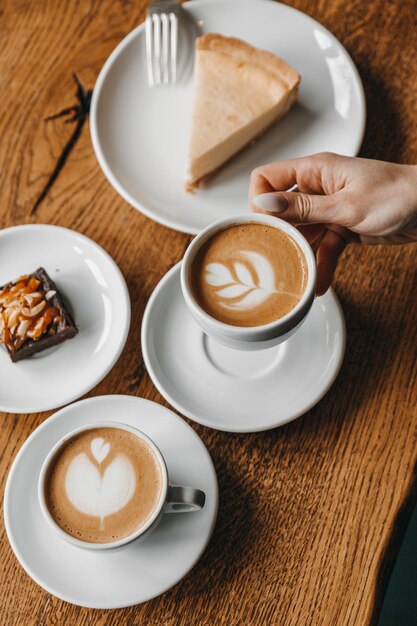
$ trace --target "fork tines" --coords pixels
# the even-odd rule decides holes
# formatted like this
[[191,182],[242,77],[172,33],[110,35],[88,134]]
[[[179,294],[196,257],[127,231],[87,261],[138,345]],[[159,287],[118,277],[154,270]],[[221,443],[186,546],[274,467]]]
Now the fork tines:
[[176,82],[177,72],[178,21],[177,7],[177,3],[168,6],[168,3],[159,2],[150,6],[146,21],[146,50],[148,77],[149,85],[154,86],[166,85]]

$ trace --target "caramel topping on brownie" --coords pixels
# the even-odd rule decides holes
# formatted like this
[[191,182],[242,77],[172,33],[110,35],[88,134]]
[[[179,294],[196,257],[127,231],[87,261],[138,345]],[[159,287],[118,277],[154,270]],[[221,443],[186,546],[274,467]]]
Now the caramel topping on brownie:
[[46,292],[41,288],[41,283],[35,276],[25,275],[7,284],[0,289],[0,343],[4,343],[11,352],[15,352],[28,340],[37,340],[46,332],[54,334],[62,320],[57,309],[49,304],[49,299],[55,295],[55,291]]

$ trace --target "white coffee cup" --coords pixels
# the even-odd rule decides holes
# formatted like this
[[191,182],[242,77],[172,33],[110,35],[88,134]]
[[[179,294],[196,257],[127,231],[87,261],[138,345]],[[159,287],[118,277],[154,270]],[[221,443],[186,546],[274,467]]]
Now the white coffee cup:
[[[170,484],[166,463],[161,452],[155,443],[141,431],[128,425],[117,422],[101,422],[83,426],[71,431],[57,442],[49,452],[44,461],[40,473],[38,483],[38,495],[40,507],[45,518],[52,528],[65,540],[74,546],[94,551],[113,550],[127,545],[133,542],[142,540],[155,530],[162,518],[164,513],[181,513],[199,511],[205,506],[205,492],[194,488]],[[153,452],[159,464],[161,479],[161,492],[156,506],[151,516],[140,528],[130,535],[119,540],[105,543],[93,543],[78,539],[67,533],[56,524],[47,507],[45,493],[45,483],[50,463],[64,443],[79,433],[98,428],[111,428],[120,429],[131,433],[146,443]]]
[[[269,348],[277,345],[285,341],[298,330],[308,314],[315,298],[316,282],[316,262],[314,254],[307,240],[295,227],[276,217],[264,214],[249,214],[240,216],[224,218],[206,227],[200,234],[196,236],[187,249],[182,262],[181,273],[181,286],[184,299],[188,308],[203,332],[218,342],[230,347],[243,350],[256,350]],[[218,321],[203,310],[196,300],[192,292],[190,281],[190,270],[197,253],[205,242],[217,233],[231,226],[252,223],[261,223],[276,228],[292,238],[299,246],[306,260],[308,272],[306,288],[301,298],[294,308],[284,316],[270,323],[258,326],[248,327],[235,326]]]

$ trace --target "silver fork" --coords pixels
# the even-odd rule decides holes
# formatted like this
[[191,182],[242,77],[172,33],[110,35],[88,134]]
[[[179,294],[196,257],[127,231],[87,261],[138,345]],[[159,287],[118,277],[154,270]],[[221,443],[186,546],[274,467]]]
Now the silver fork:
[[148,81],[151,86],[167,85],[176,82],[177,76],[178,25],[180,6],[179,0],[156,0],[149,5],[146,20],[146,50],[148,77]]

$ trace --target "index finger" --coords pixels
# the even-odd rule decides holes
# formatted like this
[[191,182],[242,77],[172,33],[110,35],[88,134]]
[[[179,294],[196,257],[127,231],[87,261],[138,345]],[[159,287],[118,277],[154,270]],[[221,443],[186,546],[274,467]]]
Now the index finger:
[[294,164],[294,160],[267,164],[259,167],[252,171],[250,180],[249,195],[249,200],[253,210],[255,208],[252,204],[252,199],[257,195],[277,191],[285,191],[295,184],[297,179],[296,168]]
[[345,176],[340,180],[340,172],[344,171],[342,166],[349,158],[331,153],[324,152],[298,158],[263,165],[252,171],[249,194],[252,210],[256,210],[252,201],[256,195],[273,191],[287,191],[296,184],[300,192],[310,194],[330,194],[343,187]]

